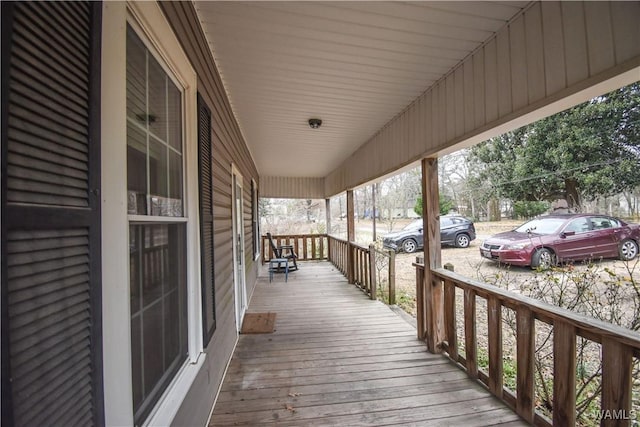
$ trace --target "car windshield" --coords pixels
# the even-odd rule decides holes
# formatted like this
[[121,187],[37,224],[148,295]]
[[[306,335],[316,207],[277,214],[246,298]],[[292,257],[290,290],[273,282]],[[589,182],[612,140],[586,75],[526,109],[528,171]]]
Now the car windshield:
[[513,230],[520,233],[529,233],[529,232],[542,235],[546,235],[555,233],[566,221],[566,219],[560,218],[538,218],[525,223],[519,227]]
[[421,229],[423,224],[422,220],[418,220],[409,224],[403,228],[403,230],[408,231],[418,230]]

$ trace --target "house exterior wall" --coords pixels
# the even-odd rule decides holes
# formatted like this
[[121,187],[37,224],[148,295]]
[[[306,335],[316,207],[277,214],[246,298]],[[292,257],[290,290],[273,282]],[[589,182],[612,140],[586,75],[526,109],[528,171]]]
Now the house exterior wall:
[[[259,190],[260,178],[237,124],[191,3],[114,2],[36,3],[3,3],[2,136],[2,357],[3,425],[55,423],[94,425],[133,425],[131,302],[130,279],[130,223],[179,223],[184,225],[186,262],[188,351],[175,376],[144,422],[160,425],[205,425],[238,336],[235,317],[232,236],[232,170],[242,175],[246,294],[250,297],[258,277],[259,255],[254,250],[254,189]],[[183,217],[169,218],[129,215],[127,203],[127,24],[147,41],[147,47],[183,90]],[[198,93],[211,110],[214,237],[215,329],[210,341],[203,335],[198,202]],[[34,370],[26,372],[24,361],[29,361]]]
[[244,225],[247,296],[251,295],[256,283],[259,263],[253,257],[253,243],[251,179],[257,183],[258,191],[262,194],[262,183],[234,116],[206,40],[201,30],[192,2],[161,2],[160,6],[198,76],[198,92],[211,110],[212,118],[213,166],[214,260],[214,271],[216,314],[216,329],[210,343],[204,350],[207,356],[204,365],[195,379],[173,421],[174,425],[205,425],[237,340],[234,305],[234,279],[232,241],[232,163],[243,177]]
[[640,2],[535,2],[493,38],[467,58],[396,117],[325,178],[325,193],[327,197],[377,178],[424,157],[447,153],[479,142],[555,113],[596,96],[640,79]]

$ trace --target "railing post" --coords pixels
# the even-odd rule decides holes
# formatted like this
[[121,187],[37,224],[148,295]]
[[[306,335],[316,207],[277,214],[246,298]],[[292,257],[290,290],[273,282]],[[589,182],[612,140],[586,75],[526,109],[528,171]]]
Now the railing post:
[[370,294],[372,300],[377,300],[377,291],[376,258],[375,245],[370,243],[369,248],[369,274],[370,278],[369,280],[371,289]]
[[325,210],[326,230],[326,234],[329,235],[332,233],[331,226],[332,228],[331,219],[331,202],[330,198],[326,198],[325,201]]
[[555,319],[553,325],[553,359],[554,363],[553,384],[553,424],[559,426],[567,425],[568,426],[575,425],[576,421],[576,331],[574,326],[567,322],[559,319]]
[[348,283],[352,284],[355,283],[355,257],[354,248],[351,243],[355,241],[355,227],[354,216],[355,212],[354,205],[354,197],[353,190],[346,190],[347,214],[347,239],[348,243],[347,260],[347,275]]
[[632,349],[628,346],[621,342],[611,338],[603,337],[602,344],[602,387],[601,408],[603,416],[601,425],[605,427],[614,426],[629,426],[632,416],[631,408],[632,390]]
[[535,398],[534,389],[534,365],[535,337],[534,318],[530,309],[523,305],[519,305],[516,310],[517,379],[516,387],[517,391],[516,411],[526,422],[533,423]]
[[417,304],[425,305],[426,319],[426,343],[430,352],[436,353],[441,351],[441,343],[444,339],[443,298],[443,287],[442,282],[431,271],[441,266],[439,214],[438,165],[438,158],[424,158],[422,162],[422,189],[423,211],[423,230],[425,265],[424,277],[425,287],[425,300],[418,299]]
[[389,305],[396,305],[396,295],[395,272],[395,261],[396,255],[395,251],[389,251],[389,263],[388,272],[389,294]]

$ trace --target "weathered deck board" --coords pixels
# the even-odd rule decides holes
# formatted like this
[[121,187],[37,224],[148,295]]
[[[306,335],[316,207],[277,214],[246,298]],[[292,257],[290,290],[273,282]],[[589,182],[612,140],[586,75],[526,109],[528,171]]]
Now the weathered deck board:
[[265,272],[261,275],[249,308],[250,312],[277,312],[274,334],[242,335],[231,362],[213,413],[210,425],[325,425],[330,426],[429,425],[526,425],[514,412],[507,408],[443,356],[427,353],[425,344],[416,339],[416,330],[382,303],[372,301],[350,284],[330,263],[302,263],[300,270],[290,273],[288,284],[278,275],[271,284]]

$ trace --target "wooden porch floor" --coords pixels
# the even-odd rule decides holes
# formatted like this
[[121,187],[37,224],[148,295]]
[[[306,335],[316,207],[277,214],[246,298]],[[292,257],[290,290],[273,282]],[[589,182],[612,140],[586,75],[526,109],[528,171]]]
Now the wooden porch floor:
[[424,344],[417,339],[415,329],[385,305],[369,299],[353,285],[348,285],[344,277],[328,262],[302,263],[299,271],[290,273],[288,283],[284,283],[284,274],[274,275],[274,281],[269,283],[267,270],[263,269],[247,312],[277,312],[274,334],[241,335],[213,412],[210,425],[268,425],[291,426],[328,425],[338,426],[375,425],[460,426],[527,425],[514,413],[443,356],[428,353]]

